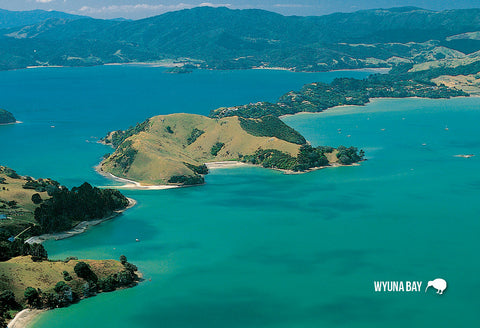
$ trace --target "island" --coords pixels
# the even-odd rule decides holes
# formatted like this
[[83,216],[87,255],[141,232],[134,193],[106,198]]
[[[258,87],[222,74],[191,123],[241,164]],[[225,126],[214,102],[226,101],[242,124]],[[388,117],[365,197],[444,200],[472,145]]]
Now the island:
[[336,149],[329,147],[311,147],[302,135],[275,116],[269,115],[258,118],[247,118],[235,116],[216,119],[194,114],[172,114],[156,116],[124,131],[112,131],[101,141],[114,147],[115,151],[111,154],[107,154],[99,167],[100,171],[111,174],[115,177],[130,179],[146,185],[196,185],[204,183],[204,175],[208,173],[206,163],[224,161],[240,161],[269,168],[285,170],[291,172],[304,172],[317,168],[333,165],[349,165],[362,160],[365,154],[354,147],[340,147]]
[[[64,238],[85,230],[89,223],[95,224],[115,216],[133,204],[117,190],[96,188],[87,183],[70,189],[51,179],[37,179],[27,176],[21,176],[14,170],[5,166],[0,166],[0,273],[0,323],[1,327],[17,313],[25,308],[38,309],[47,309],[67,306],[81,299],[105,291],[112,291],[117,288],[134,286],[139,280],[137,267],[127,261],[124,255],[118,260],[80,260],[70,256],[64,260],[49,260],[47,252],[40,242],[49,238]],[[71,233],[63,233],[71,229],[76,230]]]
[[0,124],[7,124],[16,123],[17,121],[13,114],[8,111],[4,109],[0,109]]

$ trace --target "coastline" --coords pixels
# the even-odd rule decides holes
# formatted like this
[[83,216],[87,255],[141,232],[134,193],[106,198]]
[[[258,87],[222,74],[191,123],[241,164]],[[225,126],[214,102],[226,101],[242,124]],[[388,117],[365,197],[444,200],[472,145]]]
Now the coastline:
[[250,166],[251,167],[258,167],[264,169],[269,169],[281,172],[288,175],[292,175],[303,174],[323,169],[328,168],[348,166],[360,166],[359,162],[348,165],[346,165],[335,162],[325,166],[315,167],[309,169],[304,171],[296,171],[283,169],[263,167],[263,166],[255,164],[241,162],[239,161],[219,161],[221,162],[216,162],[204,163],[210,169],[224,169],[242,167]]
[[[11,71],[27,69],[52,68],[69,68],[86,67],[109,66],[134,66],[157,67],[163,67],[167,68],[180,67],[193,62],[200,62],[197,60],[176,62],[174,59],[166,59],[168,60],[163,60],[147,62],[116,62],[106,63],[90,66],[72,66],[50,65],[35,65],[19,68],[7,69],[7,71]],[[253,67],[242,69],[231,69],[234,70],[269,70],[288,71],[298,73],[319,73],[334,72],[351,71],[379,73],[388,73],[391,69],[391,67],[374,67],[334,69],[323,71],[298,71],[293,67],[268,67],[260,66],[258,67]],[[208,68],[198,68],[196,69],[215,70],[220,70],[222,69]]]
[[18,121],[7,123],[0,123],[0,126],[4,125],[8,125],[21,124],[24,122],[20,121],[16,120]]
[[14,318],[8,323],[7,327],[10,328],[25,328],[29,326],[38,316],[40,314],[46,311],[47,310],[31,309],[24,309],[16,314]]
[[217,162],[212,162],[204,163],[210,171],[210,169],[215,169],[234,168],[244,166],[248,166],[252,165],[253,167],[253,164],[250,164],[238,161],[215,161]]
[[143,185],[138,182],[124,178],[118,177],[110,173],[106,172],[101,169],[101,163],[94,167],[96,172],[105,177],[115,181],[125,183],[124,185],[116,186],[103,186],[109,188],[121,189],[140,190],[164,190],[168,189],[179,188],[183,186],[175,185]]
[[[7,324],[7,328],[22,328],[33,327],[32,325],[36,320],[40,314],[50,310],[51,309],[34,309],[26,308],[17,313],[13,319]],[[138,270],[133,273],[139,278],[135,283],[130,286],[125,286],[117,288],[118,291],[123,289],[130,288],[145,280],[142,272]],[[80,301],[84,299],[83,296]],[[68,306],[74,305],[73,303]],[[102,293],[104,292],[99,292]]]
[[298,115],[313,114],[319,114],[323,113],[327,111],[342,109],[353,107],[365,107],[369,104],[374,102],[386,100],[390,100],[411,99],[427,99],[436,100],[440,99],[445,100],[461,98],[465,98],[480,97],[480,95],[471,95],[467,96],[460,96],[448,98],[431,98],[414,96],[410,97],[381,97],[369,98],[368,102],[362,105],[339,105],[327,108],[321,111],[315,112],[300,112],[292,114],[287,114],[279,116],[279,120],[280,119]]
[[88,221],[83,221],[78,224],[72,229],[67,231],[49,234],[44,234],[39,236],[35,236],[31,237],[24,242],[26,243],[32,244],[35,243],[42,243],[45,241],[54,239],[55,240],[60,240],[64,239],[69,238],[82,233],[86,231],[91,227],[112,219],[120,215],[120,214],[136,205],[138,203],[133,199],[128,197],[129,204],[126,208],[115,212],[111,215],[105,218],[96,220]]
[[[360,106],[364,107],[366,105],[340,105],[332,107],[326,109],[322,111],[316,112],[300,112],[293,114],[287,114],[279,116],[278,118],[281,119],[289,117],[298,115],[315,114],[319,114],[324,112],[328,110],[340,109],[345,108],[352,107],[356,107]],[[393,99],[397,99],[399,98],[395,98]]]
[[297,171],[281,169],[273,168],[269,168],[281,172],[288,175],[292,175],[303,174],[311,172],[328,168],[343,167],[354,166],[358,166],[362,165],[358,163],[353,163],[348,165],[342,164],[336,162],[328,165],[310,168],[310,169],[303,171]]
[[[359,166],[359,163],[355,163],[348,165],[341,164],[337,162],[332,163],[326,166],[314,167],[304,171],[297,171],[274,168],[262,167],[264,166],[238,161],[217,161],[215,162],[210,162],[204,163],[209,170],[222,169],[228,169],[242,167],[258,167],[264,169],[270,169],[276,171],[282,172],[283,174],[292,175],[308,173],[310,172],[327,168],[349,166]],[[109,188],[137,190],[164,190],[176,188],[194,187],[191,185],[184,186],[180,185],[143,185],[138,182],[124,178],[118,177],[110,173],[105,172],[101,169],[100,164],[95,167],[95,169],[98,173],[110,179],[121,182],[126,182],[126,184],[119,186],[105,186]],[[86,221],[90,223],[94,221]],[[305,114],[311,114],[310,112]]]

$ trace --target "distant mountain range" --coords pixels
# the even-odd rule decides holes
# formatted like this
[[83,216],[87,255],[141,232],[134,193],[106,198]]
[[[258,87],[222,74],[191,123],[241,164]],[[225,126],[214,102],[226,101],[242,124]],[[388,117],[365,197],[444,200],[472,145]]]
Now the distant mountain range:
[[[75,16],[53,17],[62,13],[50,12],[50,16],[40,22],[40,12],[36,22],[22,26],[6,25],[0,32],[0,70],[42,65],[82,66],[118,62],[140,62],[170,59],[181,61],[189,61],[203,68],[225,69],[261,67],[283,67],[301,71],[321,71],[337,69],[376,67],[391,67],[401,63],[416,64],[434,60],[461,58],[480,50],[480,9],[437,11],[431,11],[413,7],[371,10],[311,17],[286,16],[262,10],[232,10],[225,8],[197,7],[193,9],[170,12],[162,15],[136,21],[100,20]],[[9,17],[9,12],[1,13]]]
[[35,24],[39,23],[48,19],[67,19],[74,20],[74,19],[87,18],[84,16],[74,15],[56,11],[33,10],[29,11],[11,11],[0,9],[0,29],[18,27]]

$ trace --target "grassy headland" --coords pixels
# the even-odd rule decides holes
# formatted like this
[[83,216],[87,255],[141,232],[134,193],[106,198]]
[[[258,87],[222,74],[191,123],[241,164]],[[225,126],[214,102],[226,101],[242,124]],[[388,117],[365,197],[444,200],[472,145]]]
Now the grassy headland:
[[136,266],[126,261],[126,257],[122,256],[119,261],[115,260],[79,260],[75,258],[68,258],[63,261],[51,261],[45,258],[37,258],[30,256],[19,256],[0,263],[0,309],[0,326],[5,327],[5,323],[14,317],[16,313],[26,308],[37,309],[50,309],[68,306],[84,298],[94,296],[98,293],[114,291],[114,289],[135,286],[139,280]]
[[22,176],[8,167],[0,166],[0,214],[2,218],[0,222],[0,240],[5,240],[22,232],[22,238],[47,233],[69,230],[81,222],[102,219],[110,216],[126,208],[130,201],[117,190],[109,189],[100,189],[85,183],[79,187],[75,187],[70,190],[51,179],[37,179],[27,176]]
[[75,187],[70,190],[51,179],[36,179],[18,174],[14,170],[0,165],[0,327],[5,326],[5,322],[11,319],[15,313],[26,307],[38,309],[47,309],[66,306],[82,298],[92,296],[101,291],[112,291],[120,287],[134,286],[138,280],[136,266],[127,262],[126,257],[122,256],[119,261],[111,260],[84,260],[80,261],[75,258],[69,258],[64,261],[49,261],[47,252],[41,244],[24,242],[28,237],[46,233],[68,230],[78,223],[108,217],[127,207],[129,203],[128,199],[116,190],[95,188],[86,183],[79,187]]
[[[316,149],[309,146],[303,136],[274,116],[265,116],[258,118],[227,117],[216,119],[190,114],[172,114],[154,117],[125,131],[115,131],[108,134],[102,141],[115,147],[115,152],[107,157],[101,164],[101,169],[119,177],[131,179],[140,183],[157,185],[162,184],[192,185],[205,183],[203,176],[209,172],[204,163],[224,161],[241,161],[273,168],[300,171],[305,171],[315,167],[325,166],[335,162],[349,165],[351,161],[341,162],[346,158],[332,157],[328,160],[325,153],[332,153],[334,148]],[[363,156],[354,157],[354,162],[360,161]],[[313,160],[304,160],[308,155],[312,156]]]

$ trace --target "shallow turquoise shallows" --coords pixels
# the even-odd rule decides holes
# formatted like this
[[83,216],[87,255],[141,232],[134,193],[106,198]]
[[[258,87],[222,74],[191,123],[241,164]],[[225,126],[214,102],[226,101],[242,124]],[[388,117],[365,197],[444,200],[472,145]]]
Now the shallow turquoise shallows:
[[[474,327],[480,324],[478,237],[480,230],[480,178],[478,172],[480,157],[480,98],[458,98],[449,100],[393,99],[377,100],[365,107],[348,107],[317,114],[304,114],[286,117],[284,121],[301,132],[314,145],[354,145],[364,149],[368,159],[359,166],[331,168],[300,175],[286,175],[279,172],[254,167],[212,170],[205,186],[159,191],[130,191],[125,194],[138,200],[138,205],[117,218],[102,224],[77,237],[45,243],[51,258],[118,258],[122,253],[139,266],[146,280],[135,288],[102,294],[67,308],[46,312],[34,323],[34,328],[137,327],[195,328],[254,327],[283,328],[302,327]],[[123,67],[1,72],[0,89],[11,88],[0,99],[8,103],[1,106],[15,113],[24,124],[0,127],[0,139],[12,144],[1,156],[0,160],[26,174],[56,178],[71,185],[87,180],[99,185],[108,183],[91,168],[108,148],[92,142],[109,130],[121,128],[157,113],[186,111],[204,114],[216,106],[274,99],[288,89],[297,89],[304,83],[352,73],[304,74],[263,71],[196,72],[192,75],[159,75],[155,68]],[[374,281],[423,281],[421,292],[374,292]],[[449,283],[444,295],[437,295],[432,287],[425,293],[427,281],[442,277]],[[123,74],[144,88],[129,91],[115,77]],[[179,109],[175,100],[160,94],[165,87],[177,91]],[[461,154],[476,154],[471,158],[454,157]],[[276,85],[259,91],[270,82]]]

